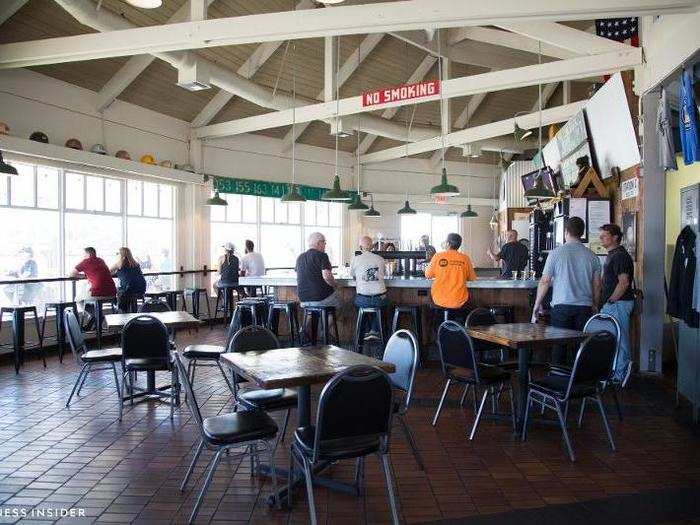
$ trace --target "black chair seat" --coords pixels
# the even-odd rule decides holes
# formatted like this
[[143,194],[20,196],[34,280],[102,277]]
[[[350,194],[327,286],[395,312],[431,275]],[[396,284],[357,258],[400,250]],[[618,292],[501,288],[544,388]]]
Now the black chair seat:
[[95,363],[100,362],[117,362],[122,360],[122,352],[121,348],[109,348],[111,349],[91,350],[83,353],[81,357],[82,361]]
[[278,427],[271,417],[264,412],[258,411],[243,411],[239,412],[206,418],[203,422],[203,430],[206,440],[213,445],[226,445],[255,440],[273,438],[277,432]]
[[255,410],[271,411],[296,406],[297,402],[297,395],[296,391],[289,389],[282,388],[278,389],[264,390],[261,389],[244,392],[239,394],[239,401],[247,408]]
[[214,345],[206,345],[196,344],[187,346],[182,353],[184,357],[191,359],[195,358],[200,359],[218,359],[225,351],[225,347]]
[[168,368],[169,362],[161,359],[143,358],[130,358],[125,360],[124,364],[127,369],[134,371],[165,370]]
[[549,370],[549,374],[554,375],[569,377],[572,371],[571,367],[566,366],[562,365],[550,365]]
[[[488,366],[479,366],[478,373],[479,383],[486,386],[510,381],[511,375],[509,372],[498,367]],[[450,369],[447,375],[448,378],[459,382],[475,383],[474,371],[456,367]]]
[[[380,448],[381,444],[379,436],[356,436],[352,437],[329,440],[321,442],[319,448],[318,460],[332,461],[359,457],[371,454],[377,452]],[[294,434],[294,439],[299,451],[309,458],[313,456],[315,429],[314,425],[307,427],[301,427],[296,430]]]
[[[570,380],[569,376],[557,375],[548,375],[541,379],[530,383],[531,390],[543,392],[543,393],[560,399],[564,399],[568,385]],[[571,393],[570,398],[574,399],[589,396],[594,396],[596,393],[596,384],[574,384]]]

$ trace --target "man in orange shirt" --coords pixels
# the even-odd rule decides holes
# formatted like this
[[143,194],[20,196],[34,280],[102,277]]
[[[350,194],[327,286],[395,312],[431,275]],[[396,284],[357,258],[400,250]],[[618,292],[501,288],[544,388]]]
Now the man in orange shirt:
[[445,308],[457,309],[467,305],[469,294],[465,282],[477,279],[471,260],[468,256],[459,252],[462,241],[461,235],[451,232],[446,239],[447,250],[440,252],[433,256],[428,267],[425,272],[425,277],[434,279],[431,289],[432,301],[438,306]]

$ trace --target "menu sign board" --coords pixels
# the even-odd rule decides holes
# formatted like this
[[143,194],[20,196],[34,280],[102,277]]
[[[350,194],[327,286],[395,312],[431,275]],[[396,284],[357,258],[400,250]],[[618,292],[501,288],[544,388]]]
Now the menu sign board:
[[[213,181],[214,189],[222,193],[250,195],[256,196],[280,198],[289,190],[289,184],[283,183],[224,177],[213,177]],[[299,193],[307,199],[312,200],[320,201],[323,193],[328,190],[325,188],[298,185]]]
[[578,179],[578,166],[575,164],[577,159],[584,156],[588,156],[589,160],[589,166],[592,162],[592,157],[590,149],[585,117],[583,110],[581,110],[564,125],[556,135],[556,139],[559,149],[561,161],[561,168],[562,178],[566,186],[570,186],[576,183]]

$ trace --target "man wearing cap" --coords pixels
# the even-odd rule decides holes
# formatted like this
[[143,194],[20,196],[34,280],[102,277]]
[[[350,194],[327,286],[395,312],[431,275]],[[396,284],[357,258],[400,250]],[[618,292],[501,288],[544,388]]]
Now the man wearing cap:
[[446,240],[447,250],[434,254],[425,272],[427,278],[434,279],[431,289],[431,296],[434,304],[443,308],[458,309],[466,306],[469,298],[469,293],[465,282],[476,280],[477,278],[472,262],[468,256],[459,252],[462,242],[461,236],[456,233],[450,233]]

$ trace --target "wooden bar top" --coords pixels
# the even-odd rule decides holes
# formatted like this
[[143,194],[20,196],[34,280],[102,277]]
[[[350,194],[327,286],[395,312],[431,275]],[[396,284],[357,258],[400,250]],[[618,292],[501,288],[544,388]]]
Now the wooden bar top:
[[133,313],[123,314],[109,314],[104,316],[106,324],[110,328],[123,328],[126,324],[130,320],[140,316],[151,316],[158,319],[169,328],[179,329],[186,328],[194,328],[203,323],[189,313],[184,311],[171,311],[169,312]]
[[510,323],[508,324],[498,324],[486,326],[478,326],[467,328],[468,334],[472,337],[517,349],[535,344],[557,344],[575,343],[581,341],[591,334],[570,329],[560,328],[546,325],[529,323]]
[[299,348],[286,348],[263,351],[233,352],[222,354],[221,359],[241,375],[264,389],[286,388],[323,383],[327,382],[336,374],[354,365],[363,365],[376,366],[389,373],[395,372],[395,365],[385,362],[331,345],[323,345]]

